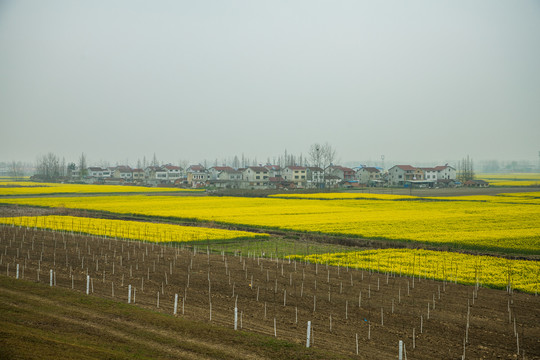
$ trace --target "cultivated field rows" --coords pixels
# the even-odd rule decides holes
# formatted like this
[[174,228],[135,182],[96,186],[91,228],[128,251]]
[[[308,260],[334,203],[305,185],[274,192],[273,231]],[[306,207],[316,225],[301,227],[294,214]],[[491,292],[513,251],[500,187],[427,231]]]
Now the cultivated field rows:
[[[0,230],[0,272],[7,276],[18,277],[49,284],[52,269],[52,284],[84,293],[88,287],[89,295],[114,299],[173,315],[175,294],[178,294],[177,315],[230,328],[234,327],[234,307],[238,308],[238,329],[260,333],[299,343],[306,343],[306,321],[312,321],[312,346],[324,348],[351,357],[384,359],[396,356],[398,340],[404,340],[408,357],[416,359],[458,359],[465,353],[465,358],[540,358],[540,298],[530,294],[468,286],[422,278],[406,277],[396,273],[379,274],[365,270],[306,263],[284,259],[261,258],[259,254],[218,254],[208,252],[205,247],[170,246],[60,232],[51,232],[23,227],[3,226]],[[128,294],[129,285],[132,289],[130,300]]]

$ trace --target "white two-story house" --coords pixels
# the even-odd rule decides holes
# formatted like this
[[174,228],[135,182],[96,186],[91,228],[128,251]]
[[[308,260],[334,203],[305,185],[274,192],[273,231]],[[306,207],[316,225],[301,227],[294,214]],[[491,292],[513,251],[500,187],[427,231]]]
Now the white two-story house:
[[98,167],[89,167],[87,170],[87,175],[93,178],[102,179],[111,177],[111,172],[109,169]]
[[419,168],[414,167],[410,165],[396,165],[389,169],[388,174],[390,184],[396,186],[401,186],[409,182],[413,182],[425,180],[424,179],[423,171]]
[[307,187],[310,188],[323,188],[325,183],[325,178],[323,169],[319,167],[306,167],[306,171]]
[[376,185],[376,184],[381,182],[382,180],[382,175],[381,171],[377,168],[373,167],[362,167],[356,171],[356,177],[360,183],[360,184],[371,185]]
[[183,168],[169,164],[161,167],[161,169],[165,171],[167,174],[167,180],[174,183],[176,180],[181,178],[183,174],[182,173]]
[[250,166],[243,170],[243,177],[244,187],[249,188],[267,188],[269,185],[269,172],[267,168],[260,166]]

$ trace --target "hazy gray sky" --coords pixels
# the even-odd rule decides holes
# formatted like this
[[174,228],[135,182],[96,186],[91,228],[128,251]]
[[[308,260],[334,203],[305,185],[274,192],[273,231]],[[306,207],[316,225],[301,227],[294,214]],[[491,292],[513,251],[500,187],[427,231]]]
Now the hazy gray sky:
[[0,0],[0,160],[32,160],[50,151],[74,160],[84,151],[92,163],[102,160],[136,163],[136,159],[156,153],[159,159],[174,162],[184,158],[195,162],[244,154],[264,160],[287,150],[291,153],[307,153],[310,143],[327,141],[335,147],[342,161],[377,159],[384,153],[387,159],[440,162],[470,155],[475,159],[537,159],[540,148],[540,1],[316,1],[312,0],[286,1],[148,1]]

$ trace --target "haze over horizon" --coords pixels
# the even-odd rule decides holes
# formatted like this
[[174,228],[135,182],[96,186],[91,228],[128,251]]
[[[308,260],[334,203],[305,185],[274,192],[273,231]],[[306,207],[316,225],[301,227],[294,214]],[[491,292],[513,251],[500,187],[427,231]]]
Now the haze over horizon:
[[194,1],[23,1],[0,1],[0,161],[19,160],[33,162],[38,155],[51,152],[75,162],[83,151],[92,164],[100,161],[136,163],[137,159],[156,157],[174,163],[181,159],[197,162],[245,155],[263,162],[285,152],[307,155],[311,143],[331,143],[342,162],[369,160],[406,160],[410,163],[453,161],[468,155],[477,161],[486,159],[539,161],[540,140],[540,1],[410,1],[406,2],[326,1]]

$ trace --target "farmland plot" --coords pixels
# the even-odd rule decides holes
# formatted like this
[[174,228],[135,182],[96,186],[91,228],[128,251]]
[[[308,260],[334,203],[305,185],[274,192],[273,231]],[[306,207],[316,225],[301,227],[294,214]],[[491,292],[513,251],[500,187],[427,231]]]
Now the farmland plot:
[[7,224],[44,229],[56,230],[105,236],[116,238],[123,238],[148,241],[153,242],[193,242],[238,239],[252,239],[262,237],[268,237],[269,234],[198,227],[132,221],[114,220],[67,216],[23,216],[21,217],[0,217],[0,223]]
[[309,263],[286,259],[265,259],[256,254],[233,256],[211,253],[203,247],[166,246],[135,241],[121,240],[59,232],[48,232],[31,228],[4,226],[1,231],[0,271],[6,276],[15,277],[19,265],[18,277],[75,290],[93,296],[109,298],[173,315],[177,294],[176,315],[230,328],[234,326],[234,307],[238,309],[238,330],[260,333],[302,344],[306,342],[306,322],[313,322],[312,346],[348,356],[361,358],[384,359],[396,357],[398,340],[405,341],[408,356],[415,359],[458,358],[465,352],[467,358],[515,358],[518,353],[530,359],[540,358],[540,303],[538,297],[509,289],[505,291],[432,280],[428,277],[412,277],[394,272],[379,273],[356,268]]
[[204,221],[253,227],[372,239],[384,239],[402,242],[414,242],[460,249],[486,250],[507,253],[516,253],[540,255],[540,207],[536,198],[515,196],[511,197],[491,197],[492,201],[477,199],[468,201],[452,200],[441,201],[425,200],[318,200],[258,198],[138,196],[124,196],[104,197],[98,196],[85,199],[75,198],[1,199],[1,203],[104,211],[122,214],[133,214],[155,217]]

